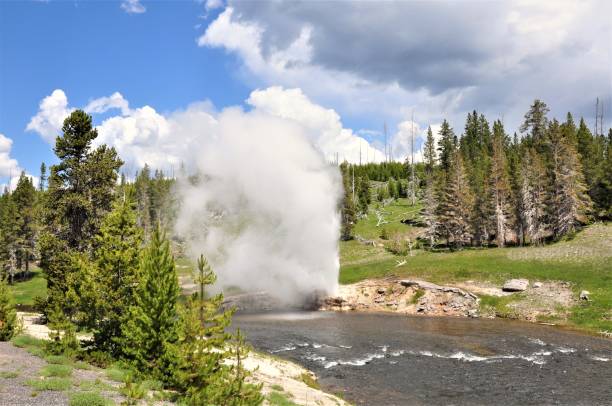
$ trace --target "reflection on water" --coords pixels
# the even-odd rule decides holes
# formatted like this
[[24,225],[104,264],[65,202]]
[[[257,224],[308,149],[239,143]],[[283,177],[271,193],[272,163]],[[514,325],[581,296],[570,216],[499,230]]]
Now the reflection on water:
[[385,405],[427,404],[489,404],[504,399],[504,404],[612,404],[612,363],[612,341],[568,332],[549,327],[517,322],[447,318],[412,317],[389,314],[351,314],[315,312],[295,312],[291,313],[246,314],[235,316],[234,325],[242,329],[256,348],[296,361],[315,371],[324,387],[329,390],[345,392],[348,399],[360,404]]

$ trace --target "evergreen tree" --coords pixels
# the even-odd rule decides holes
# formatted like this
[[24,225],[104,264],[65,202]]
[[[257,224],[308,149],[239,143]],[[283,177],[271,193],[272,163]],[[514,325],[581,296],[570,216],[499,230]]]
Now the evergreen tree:
[[102,224],[100,234],[96,237],[94,257],[97,275],[92,285],[93,293],[96,297],[95,304],[94,333],[94,342],[99,349],[106,351],[116,357],[121,354],[119,346],[123,339],[121,327],[128,309],[135,304],[135,290],[140,281],[139,268],[139,254],[142,241],[142,233],[136,224],[136,215],[132,195],[128,189],[124,198],[115,202],[113,210],[107,215]]
[[158,227],[152,234],[150,243],[144,251],[139,264],[139,272],[141,280],[135,291],[135,304],[129,308],[125,322],[122,326],[122,349],[126,358],[132,362],[137,370],[149,373],[158,379],[166,383],[171,382],[177,362],[175,346],[178,339],[178,318],[177,301],[180,293],[174,260],[170,251],[169,243],[162,231]]
[[505,148],[505,133],[502,122],[498,120],[494,123],[493,130],[493,143],[492,141],[493,153],[491,163],[490,190],[490,195],[493,200],[492,205],[494,208],[494,222],[496,229],[495,233],[498,247],[504,247],[510,224],[510,202],[511,198],[507,167]]
[[440,139],[438,145],[438,154],[440,165],[442,170],[446,172],[450,169],[452,157],[457,146],[457,138],[449,124],[446,120],[444,120],[439,131]]
[[98,232],[102,219],[111,207],[117,179],[117,172],[122,163],[113,148],[102,145],[92,150],[91,143],[97,136],[97,131],[93,128],[91,117],[81,110],[76,110],[65,119],[62,127],[63,135],[57,137],[54,150],[61,162],[51,167],[48,189],[45,197],[44,220],[45,228],[39,239],[40,264],[46,276],[50,302],[66,303],[66,293],[75,291],[68,283],[81,280],[75,275],[68,275],[69,270],[75,271],[75,264],[83,258],[75,260],[71,257],[80,253],[90,254],[94,237]]
[[367,214],[368,210],[368,207],[371,202],[371,197],[370,182],[366,174],[365,176],[359,178],[358,187],[358,197],[359,211],[364,214]]
[[450,244],[457,248],[461,248],[466,241],[468,241],[471,235],[470,224],[470,211],[472,207],[473,200],[467,179],[461,154],[456,149],[450,159],[450,165],[449,170],[444,179],[442,190],[440,191],[439,202],[436,213],[439,223],[439,234]]
[[40,168],[39,190],[41,192],[45,190],[45,186],[47,178],[47,170],[46,166],[44,162],[42,162]]
[[349,165],[345,162],[340,165],[344,190],[344,195],[342,200],[341,213],[341,239],[345,241],[353,238],[353,234],[352,234],[356,218],[355,213],[355,206],[352,198],[350,178],[349,175]]
[[19,247],[18,235],[20,228],[18,220],[18,210],[12,195],[6,191],[1,199],[2,203],[0,215],[0,261],[1,269],[0,278],[6,278],[11,285],[18,270],[17,263],[17,258]]
[[0,276],[0,341],[9,341],[17,331],[19,327],[13,302],[5,279]]
[[523,209],[521,221],[525,224],[523,229],[524,233],[529,239],[531,243],[538,245],[542,243],[546,232],[546,204],[547,196],[546,191],[547,185],[546,180],[546,169],[539,155],[534,148],[526,148],[525,154],[522,160],[521,171],[521,177],[522,181],[521,190],[521,198]]
[[435,142],[431,128],[431,126],[428,126],[427,135],[426,140],[424,146],[423,154],[425,165],[425,170],[426,176],[433,174],[433,171],[436,164],[436,151]]
[[232,311],[219,311],[223,300],[222,294],[207,298],[204,289],[215,282],[216,278],[205,258],[201,256],[198,261],[198,273],[196,279],[200,291],[191,296],[181,312],[181,327],[177,347],[180,360],[175,379],[179,388],[184,394],[184,399],[188,405],[256,405],[261,403],[263,399],[260,392],[261,386],[246,383],[249,374],[245,371],[241,362],[248,351],[245,346],[241,335],[237,334],[237,342],[230,345],[231,335],[225,331],[231,320]]
[[35,227],[36,229],[35,219],[36,190],[33,184],[32,179],[28,177],[22,172],[17,184],[16,188],[11,197],[15,203],[16,208],[17,236],[17,267],[23,271],[29,272],[29,264],[35,245]]
[[587,222],[587,215],[591,208],[592,203],[588,195],[578,156],[571,139],[565,138],[557,121],[553,119],[548,130],[548,145],[551,177],[551,183],[549,212],[552,231],[555,238],[559,238],[569,233],[575,232],[578,226]]
[[524,117],[524,121],[520,128],[520,131],[527,134],[526,141],[529,146],[534,146],[539,153],[542,153],[544,147],[548,121],[547,114],[550,111],[548,107],[543,101],[536,99]]

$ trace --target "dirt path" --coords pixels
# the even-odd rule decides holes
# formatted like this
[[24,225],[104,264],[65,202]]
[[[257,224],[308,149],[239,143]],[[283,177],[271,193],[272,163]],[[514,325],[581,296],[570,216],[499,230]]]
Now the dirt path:
[[9,342],[0,342],[0,405],[5,406],[17,405],[21,406],[38,405],[43,406],[68,405],[68,397],[65,392],[53,391],[37,391],[25,383],[29,379],[36,379],[39,375],[39,370],[48,364],[42,359],[32,355],[26,351],[13,345]]

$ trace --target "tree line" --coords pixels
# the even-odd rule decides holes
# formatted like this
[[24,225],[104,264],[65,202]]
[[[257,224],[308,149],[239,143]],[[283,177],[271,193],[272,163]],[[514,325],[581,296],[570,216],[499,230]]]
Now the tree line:
[[[203,255],[199,260],[195,282],[201,288],[183,303],[170,242],[163,227],[172,221],[174,203],[171,199],[171,182],[158,171],[153,177],[146,166],[132,183],[118,177],[122,162],[114,148],[104,145],[94,148],[91,143],[97,136],[91,117],[81,110],[76,110],[63,122],[62,135],[57,137],[54,150],[60,162],[52,167],[47,180],[45,166],[41,167],[41,186],[37,192],[29,178],[22,173],[14,192],[6,191],[0,201],[0,211],[3,221],[0,233],[2,240],[0,290],[0,339],[9,339],[18,327],[9,298],[6,281],[14,282],[14,274],[28,273],[28,263],[36,257],[47,281],[47,296],[36,298],[36,307],[46,318],[51,332],[46,351],[86,360],[103,366],[116,361],[122,362],[132,370],[138,380],[156,379],[175,394],[176,400],[193,405],[253,405],[262,403],[261,386],[250,383],[242,362],[248,351],[241,333],[231,334],[227,332],[233,311],[221,310],[223,295],[208,295],[205,288],[215,282],[215,275]],[[94,332],[91,340],[76,339],[79,329]]]
[[376,185],[376,200],[383,201],[387,198],[406,197],[414,191],[423,206],[421,214],[426,227],[424,239],[430,247],[444,245],[453,248],[470,246],[542,244],[547,241],[560,239],[573,233],[592,220],[610,220],[612,216],[612,129],[606,134],[593,134],[582,117],[577,124],[570,112],[563,123],[548,117],[549,109],[544,102],[536,99],[529,109],[520,128],[521,136],[507,134],[500,119],[491,125],[484,115],[474,111],[468,114],[463,133],[458,137],[446,119],[441,125],[436,142],[430,126],[423,148],[423,162],[416,164],[414,169],[416,180],[414,186],[410,182],[411,163],[407,160],[402,166],[403,171],[385,179],[386,185],[370,181],[370,174],[383,173],[390,163],[360,165],[341,164],[345,193],[341,206],[343,239],[352,239],[352,227],[360,214],[367,215],[369,201],[360,198],[364,184]]

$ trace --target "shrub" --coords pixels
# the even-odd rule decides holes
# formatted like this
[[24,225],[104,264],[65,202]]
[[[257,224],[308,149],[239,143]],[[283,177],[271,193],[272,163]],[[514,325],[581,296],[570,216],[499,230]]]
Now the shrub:
[[39,391],[46,391],[44,390],[53,391],[63,391],[68,390],[71,386],[71,382],[68,378],[64,378],[50,377],[52,378],[38,379],[30,379],[25,383]]
[[44,367],[43,367],[41,371],[41,375],[45,377],[57,377],[64,378],[68,377],[72,375],[72,367],[68,365],[54,364],[50,364]]
[[106,406],[113,403],[99,394],[95,392],[78,392],[70,395],[69,406]]

